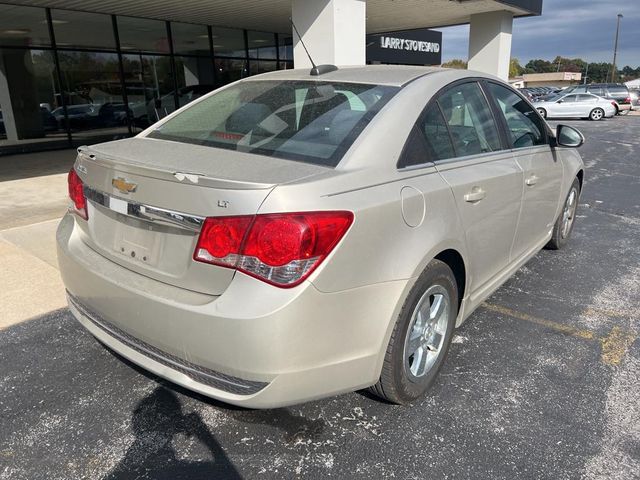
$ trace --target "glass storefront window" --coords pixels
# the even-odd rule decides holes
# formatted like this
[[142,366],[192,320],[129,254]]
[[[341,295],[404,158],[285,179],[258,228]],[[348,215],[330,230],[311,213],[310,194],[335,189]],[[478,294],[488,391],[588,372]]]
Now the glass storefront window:
[[132,17],[118,16],[117,21],[119,37],[122,51],[144,51],[160,53],[170,53],[170,49],[166,26],[164,21],[137,18]]
[[277,59],[276,46],[276,41],[275,36],[273,33],[250,31],[247,32],[248,49],[249,58],[266,59]]
[[268,72],[277,70],[277,61],[254,60],[250,60],[250,69],[251,75],[254,75]]
[[248,76],[247,62],[245,60],[235,59],[228,59],[218,58],[215,60],[216,78],[216,88],[227,84]]
[[0,85],[0,119],[0,135],[12,143],[28,140],[32,142],[55,139],[66,140],[66,130],[54,113],[61,104],[60,92],[55,72],[55,66],[51,51],[23,49],[0,49],[0,74],[8,81]]
[[145,128],[175,110],[175,89],[171,69],[171,59],[167,56],[137,55],[123,55],[124,72],[128,103],[133,122],[133,126],[137,129]]
[[[279,35],[278,37],[279,59],[282,61],[293,61],[293,40],[292,36],[284,35]],[[287,68],[292,68],[291,66]]]
[[99,137],[103,139],[113,139],[128,133],[127,122],[127,111],[124,104],[120,79],[118,56],[114,53],[106,53],[75,51],[59,51],[59,58],[65,99],[68,117],[65,122],[62,108],[57,109],[52,112],[63,124],[69,128],[74,140],[82,140],[92,137]]
[[245,48],[244,34],[242,30],[214,27],[212,34],[214,55],[218,56],[237,57],[245,57],[246,53]]
[[89,48],[112,49],[116,48],[114,35],[111,17],[108,15],[55,9],[51,11],[54,32],[57,46],[65,48]]
[[50,41],[45,8],[28,7],[0,4],[0,45],[9,46],[46,46],[50,45]]
[[171,22],[171,28],[174,52],[176,54],[210,56],[210,50],[207,26],[191,24]]
[[211,57],[180,57],[176,56],[175,60],[177,84],[177,94],[179,107],[181,107],[214,89],[213,70],[213,63]]

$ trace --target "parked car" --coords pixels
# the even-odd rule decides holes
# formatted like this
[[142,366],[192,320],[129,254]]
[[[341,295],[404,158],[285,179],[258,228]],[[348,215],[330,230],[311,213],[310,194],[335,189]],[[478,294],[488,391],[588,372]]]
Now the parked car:
[[630,89],[631,109],[634,110],[640,110],[640,91],[635,89]]
[[588,93],[602,97],[615,102],[616,114],[624,114],[631,110],[631,101],[630,92],[626,85],[617,83],[593,83],[595,84],[579,85],[568,88],[562,93]]
[[149,371],[192,390],[229,403],[258,408],[282,406],[367,387],[390,402],[407,403],[419,398],[432,384],[445,358],[454,331],[488,296],[545,245],[558,250],[570,239],[585,169],[577,148],[585,140],[576,129],[561,124],[554,132],[523,96],[496,78],[475,71],[375,65],[325,71],[285,70],[244,79],[202,97],[133,138],[81,148],[68,180],[72,207],[57,229],[59,265],[73,316],[105,345]]
[[[47,109],[43,107],[39,107],[41,118],[43,128],[44,132],[50,132],[58,130],[58,124],[55,118]],[[2,111],[0,111],[0,135],[5,136],[6,134],[6,129],[2,115]]]
[[590,94],[579,94],[571,93],[569,94],[562,94],[545,101],[536,102],[534,105],[542,117],[547,118],[587,118],[595,121],[612,117],[616,114],[616,109],[615,102]]
[[64,107],[55,108],[51,113],[56,119],[61,130],[66,129],[68,124],[69,128],[82,130],[92,128],[94,128],[95,123],[99,113],[100,106],[96,104],[81,104],[77,105],[69,105],[66,107],[67,113],[67,118],[65,121]]

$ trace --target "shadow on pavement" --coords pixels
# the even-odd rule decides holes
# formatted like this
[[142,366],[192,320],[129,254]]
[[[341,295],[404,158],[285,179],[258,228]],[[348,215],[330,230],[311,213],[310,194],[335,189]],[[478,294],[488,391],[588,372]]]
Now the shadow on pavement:
[[[150,394],[140,401],[133,412],[132,423],[135,439],[118,465],[106,476],[103,480],[119,480],[139,478],[168,479],[238,479],[242,478],[234,467],[212,433],[208,429],[199,414],[195,413],[184,414],[179,400],[175,393],[163,386],[159,386]],[[199,461],[179,459],[172,443],[179,435],[198,440],[206,449],[212,459]]]

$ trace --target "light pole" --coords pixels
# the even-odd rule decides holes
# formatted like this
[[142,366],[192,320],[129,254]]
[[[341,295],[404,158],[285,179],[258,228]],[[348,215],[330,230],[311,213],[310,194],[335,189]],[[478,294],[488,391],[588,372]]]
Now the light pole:
[[623,14],[618,14],[617,17],[617,23],[615,40],[613,62],[611,80],[613,84],[615,82],[616,72],[616,62],[617,56],[618,42],[620,23],[621,18],[623,18]]

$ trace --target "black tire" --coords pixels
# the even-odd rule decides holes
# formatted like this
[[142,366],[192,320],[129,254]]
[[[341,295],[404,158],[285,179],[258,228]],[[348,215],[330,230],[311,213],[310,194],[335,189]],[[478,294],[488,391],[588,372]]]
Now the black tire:
[[[447,264],[438,260],[433,260],[428,265],[418,279],[407,297],[394,327],[387,349],[379,381],[369,390],[376,395],[392,403],[401,404],[407,404],[421,397],[434,382],[447,354],[451,341],[458,312],[458,290],[454,274]],[[443,306],[443,312],[446,308],[448,315],[442,343],[432,364],[419,379],[406,370],[410,369],[410,359],[405,360],[405,344],[416,308],[429,290],[434,288],[448,295],[448,303]]]
[[542,116],[542,118],[546,119],[547,117],[547,113],[545,109],[543,108],[537,108],[538,113]]
[[[553,250],[558,250],[565,246],[569,239],[575,223],[575,213],[576,215],[580,194],[580,183],[578,178],[575,178],[568,193],[560,213],[554,225],[551,239],[548,243],[545,248]],[[576,203],[571,217],[571,221],[567,231],[565,227],[565,213],[572,194],[575,192],[574,202]]]
[[603,119],[605,115],[604,111],[600,108],[595,108],[590,112],[589,117],[589,119],[593,121],[598,121]]

